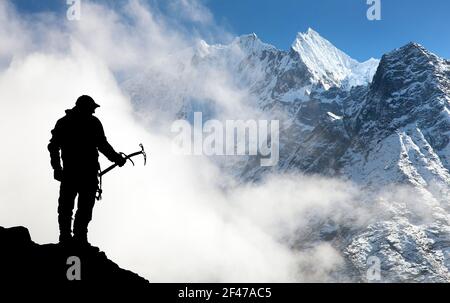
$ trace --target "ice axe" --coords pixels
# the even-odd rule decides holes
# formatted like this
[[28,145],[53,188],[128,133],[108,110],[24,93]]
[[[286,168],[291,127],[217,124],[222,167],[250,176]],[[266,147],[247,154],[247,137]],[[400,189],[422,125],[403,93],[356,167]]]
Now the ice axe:
[[[102,176],[104,175],[119,165],[117,164],[113,164],[107,168],[102,171],[99,172],[99,186],[97,190],[96,200],[101,200],[102,196]],[[146,160],[147,158],[146,153],[142,144],[143,143],[139,144],[139,145],[141,149],[140,151],[132,153],[128,155],[124,154],[125,153],[120,153],[124,158],[125,159],[130,161],[133,165],[134,166],[135,165],[132,159],[131,158],[139,155],[143,155],[144,161],[144,167],[146,164]]]

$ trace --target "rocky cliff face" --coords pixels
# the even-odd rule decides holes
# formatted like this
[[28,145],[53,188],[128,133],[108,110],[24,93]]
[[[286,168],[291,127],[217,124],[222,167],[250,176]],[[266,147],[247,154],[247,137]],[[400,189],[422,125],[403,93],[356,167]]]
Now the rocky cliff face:
[[[130,288],[140,291],[146,291],[150,285],[148,281],[134,273],[123,269],[107,258],[105,253],[99,251],[97,247],[82,248],[74,246],[62,246],[58,244],[51,244],[39,245],[33,242],[27,229],[23,227],[0,228],[0,263],[2,287],[9,285],[17,287],[22,286],[26,292],[26,287],[46,289],[56,291],[61,290],[61,287],[66,287],[72,290],[97,290],[97,294],[108,289],[108,294],[117,293],[123,293]],[[73,257],[79,258],[79,268],[71,267],[76,264]]]

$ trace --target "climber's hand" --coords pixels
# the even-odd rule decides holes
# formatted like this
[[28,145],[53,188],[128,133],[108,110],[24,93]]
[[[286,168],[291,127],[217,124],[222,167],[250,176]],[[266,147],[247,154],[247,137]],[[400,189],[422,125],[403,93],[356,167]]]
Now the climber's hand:
[[63,170],[61,169],[55,169],[54,172],[54,179],[60,182],[62,181],[63,177]]
[[119,153],[119,155],[115,163],[120,167],[124,166],[126,162],[126,158],[125,158],[121,155]]

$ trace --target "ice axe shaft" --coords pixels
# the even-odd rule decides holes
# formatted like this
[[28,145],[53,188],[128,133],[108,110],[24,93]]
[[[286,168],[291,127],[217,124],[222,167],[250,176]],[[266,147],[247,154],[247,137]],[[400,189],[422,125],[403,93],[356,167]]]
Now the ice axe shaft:
[[[134,162],[131,159],[131,158],[142,154],[144,158],[144,165],[146,165],[146,154],[144,148],[142,144],[138,145],[141,147],[141,151],[135,152],[128,155],[123,156],[126,160],[130,160],[133,164],[134,166]],[[99,173],[99,175],[100,177],[104,175],[119,165],[115,164],[113,164],[104,170]]]
[[[113,169],[117,166],[119,166],[117,164],[113,164],[104,170],[100,172],[99,173],[99,185],[97,189],[96,198],[96,200],[101,200],[102,198],[102,176],[107,173]],[[133,157],[142,154],[144,158],[144,165],[146,165],[146,154],[144,148],[142,144],[138,144],[141,148],[141,150],[137,152],[127,155],[126,155],[122,153],[120,154],[123,155],[124,159],[129,160],[134,166],[134,162],[130,159]]]

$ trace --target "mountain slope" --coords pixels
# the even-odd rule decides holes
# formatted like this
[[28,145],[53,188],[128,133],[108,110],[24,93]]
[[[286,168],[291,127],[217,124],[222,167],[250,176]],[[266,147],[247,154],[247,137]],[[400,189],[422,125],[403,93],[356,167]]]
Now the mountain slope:
[[[448,76],[449,63],[427,51],[420,45],[411,43],[384,56],[372,83],[368,88],[366,95],[359,100],[353,101],[361,104],[356,117],[352,111],[345,117],[349,122],[349,129],[355,139],[346,156],[351,162],[345,165],[344,173],[356,181],[366,179],[369,165],[378,167],[374,170],[370,169],[372,174],[378,169],[378,182],[389,181],[387,172],[391,172],[391,179],[402,182],[406,181],[416,185],[421,185],[425,186],[431,182],[439,182],[450,186],[448,159],[450,120],[449,110],[450,90],[450,82]],[[367,159],[362,162],[355,160],[352,154],[358,154],[365,153]],[[360,172],[354,171],[356,167],[361,167]],[[379,155],[385,158],[375,159]]]

